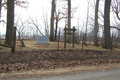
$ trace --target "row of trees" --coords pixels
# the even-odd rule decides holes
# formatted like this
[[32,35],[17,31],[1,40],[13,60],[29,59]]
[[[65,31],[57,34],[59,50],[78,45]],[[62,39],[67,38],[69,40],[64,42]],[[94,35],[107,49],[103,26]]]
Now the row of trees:
[[[120,4],[119,6],[120,0],[105,0],[104,8],[104,12],[103,16],[104,22],[103,27],[104,25],[104,34],[103,38],[104,36],[104,41],[103,48],[110,49],[112,49],[112,45],[111,34],[111,28],[117,28],[115,29],[120,30],[118,26],[111,26],[110,23],[110,15],[111,11],[110,10],[112,10],[112,12],[116,14],[116,15],[119,20],[119,12]],[[95,12],[95,16],[94,29],[94,45],[97,46],[98,46],[98,39],[97,34],[98,36],[98,30],[100,25],[101,24],[97,21],[101,18],[97,15],[100,15],[98,13],[100,12],[99,7],[100,0],[96,0]]]
[[[65,18],[66,19],[67,17],[67,22],[68,20],[67,25],[66,24],[65,22],[65,26],[69,26],[68,27],[70,30],[71,27],[71,0],[64,0],[62,1],[67,1],[68,5],[67,3],[68,7],[69,8],[65,8],[69,11],[63,13],[59,12],[58,11],[58,15],[56,15],[56,17],[55,16],[54,12],[55,14],[56,11],[56,7],[57,3],[56,5],[57,0],[52,0],[52,4],[51,13],[51,17],[50,30],[50,41],[52,41],[56,40],[57,28],[58,24],[57,26],[59,20]],[[54,19],[55,17],[56,19],[56,24],[55,37],[54,34]],[[71,38],[71,37],[69,34],[67,37],[67,42],[70,42]],[[63,18],[62,16],[60,19],[59,14],[63,14]],[[74,9],[75,11],[75,8]]]
[[[28,6],[24,6],[24,4],[28,4],[28,2],[27,1],[15,0],[0,0],[0,22],[4,21],[2,22],[6,23],[6,31],[5,44],[8,45],[12,45],[13,29],[14,29],[14,15],[15,17],[14,10],[14,5],[15,5],[26,8]],[[1,11],[3,7],[6,9],[7,9],[7,22],[6,22],[3,20],[1,20]]]
[[[72,16],[71,15],[72,11],[74,12],[71,8],[71,0],[62,0],[67,2],[68,7],[66,8],[67,12],[56,11],[57,0],[52,0],[51,12],[50,27],[50,41],[52,41],[56,40],[56,39],[58,24],[59,21],[64,18],[65,19],[67,19],[67,25],[65,23],[65,26],[69,26],[68,27],[70,30],[71,26],[71,20]],[[107,49],[111,49],[112,48],[111,45],[111,37],[110,28],[115,28],[119,30],[119,28],[115,26],[110,26],[110,14],[111,2],[112,4],[112,9],[116,15],[119,20],[120,20],[119,15],[119,0],[105,0],[104,11],[104,26],[103,24],[104,28],[104,43],[103,47]],[[6,33],[5,44],[11,45],[12,41],[13,30],[14,24],[14,6],[15,4],[19,6],[21,6],[25,8],[27,7],[22,4],[26,4],[28,2],[17,0],[8,0],[5,2],[4,2],[1,0],[0,1],[1,2],[0,9],[0,13],[1,11],[1,7],[5,7],[7,10],[7,26],[6,24],[7,28]],[[99,4],[101,0],[96,0],[95,12],[94,23],[94,45],[97,46],[98,46],[98,31],[100,23],[99,22],[99,10],[100,12],[99,8]],[[41,34],[42,34],[41,31],[36,24],[32,18],[30,18],[32,24],[38,29]],[[86,23],[86,36],[87,34],[87,24],[89,20],[88,19],[89,9],[88,10],[88,11]],[[71,37],[69,36],[67,36],[67,42],[70,42]],[[54,27],[54,23],[55,23],[54,21],[56,20],[56,28],[55,30]],[[88,0],[88,5],[90,2],[90,0]],[[22,22],[22,27],[24,24],[24,22]],[[20,31],[18,31],[19,36],[20,35]],[[60,17],[60,14],[62,14],[62,17]],[[48,28],[48,24],[46,25],[47,27],[45,28]],[[46,32],[48,33],[47,29]],[[76,9],[75,7],[74,10]],[[1,16],[1,12],[0,14]],[[54,33],[54,29],[55,31]],[[88,7],[89,8],[89,5]]]
[[[111,28],[117,28],[115,29],[120,30],[119,28],[115,26],[111,26],[110,23],[110,12],[112,11],[110,11],[112,7],[112,10],[116,15],[119,20],[120,20],[119,15],[119,13],[120,9],[119,11],[120,6],[119,5],[120,1],[118,0],[104,0],[106,1],[100,0],[96,0],[95,6],[95,10],[94,25],[94,31],[93,29],[94,33],[94,45],[97,46],[98,46],[98,32],[99,26],[104,26],[104,34],[103,32],[104,36],[103,37],[104,41],[103,48],[109,49],[113,49],[112,48],[111,44],[112,46],[111,33]],[[51,19],[50,34],[50,40],[53,41],[54,41],[54,17],[55,17],[54,13],[56,8],[54,7],[56,7],[55,4],[56,6],[55,0],[52,0],[52,4],[51,15]],[[71,0],[63,0],[68,2],[68,7],[67,16],[68,20],[67,25],[70,30],[71,26]],[[100,11],[99,6],[100,1],[103,1],[104,3],[104,12]],[[86,27],[86,33],[85,38],[87,34],[87,28],[88,24],[89,20],[88,22],[89,10],[89,5],[88,8],[87,12]],[[103,18],[103,23],[105,24],[101,25],[100,21],[99,23],[100,18],[100,14],[101,14]],[[71,40],[70,36],[66,37],[68,38],[67,41],[70,42],[70,38]],[[90,0],[88,0],[88,5],[90,4]]]
[[[111,45],[111,41],[110,28],[110,10],[111,0],[105,0],[104,11],[104,43],[103,47],[107,49],[111,49],[112,48]],[[99,15],[98,17],[99,8],[99,4],[100,0],[96,0],[95,12],[95,16],[94,29],[94,45],[97,46],[98,46],[98,39],[97,34],[98,36],[97,32],[98,34],[98,27],[99,29],[98,25],[99,27],[98,21]]]

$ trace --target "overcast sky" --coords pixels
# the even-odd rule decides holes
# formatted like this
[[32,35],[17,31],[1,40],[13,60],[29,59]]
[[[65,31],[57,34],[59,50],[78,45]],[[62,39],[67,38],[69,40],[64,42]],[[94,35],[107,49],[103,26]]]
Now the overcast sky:
[[[38,19],[38,23],[43,26],[43,22],[39,20],[41,20],[42,17],[43,19],[43,14],[48,13],[47,14],[48,18],[49,23],[50,22],[50,18],[51,6],[51,0],[25,0],[29,2],[28,8],[26,9],[16,6],[15,7],[15,21],[17,17],[20,16],[21,16],[22,19],[25,20],[29,18],[30,17],[34,19],[36,18]],[[88,5],[87,1],[89,0],[71,0],[71,6],[74,7],[78,7],[77,11],[75,12],[73,16],[75,18],[72,18],[71,23],[72,21],[71,25],[72,23],[71,27],[76,26],[78,25],[77,21],[78,23],[77,19],[80,18],[79,22],[80,26],[80,29],[85,29],[86,18],[87,14],[87,3]],[[90,0],[91,4],[90,2],[90,12],[89,15],[92,16],[90,15],[94,16],[94,9],[91,5],[93,5],[94,0]],[[3,23],[1,23],[0,28],[0,33],[2,33],[2,34],[6,32],[6,27],[5,23],[3,26]],[[6,13],[5,9],[2,9],[2,20],[5,20],[6,22]],[[103,1],[100,5],[100,9],[104,14],[104,4]],[[64,27],[64,20],[62,20],[60,21],[58,26],[60,27]],[[59,1],[58,4],[60,3]],[[84,23],[84,28],[83,26]],[[44,13],[43,12],[44,10]],[[89,20],[90,22],[90,19]]]
[[[26,9],[19,7],[16,6],[15,8],[15,12],[16,16],[15,17],[20,15],[23,17],[21,18],[27,19],[29,17],[36,18],[36,16],[39,20],[43,15],[43,8],[48,14],[49,19],[50,17],[51,5],[51,1],[50,3],[51,0],[27,0],[29,3],[28,8]],[[76,26],[77,23],[76,18],[79,16],[77,15],[81,15],[79,17],[83,20],[86,15],[87,7],[87,0],[71,0],[72,2],[72,7],[78,7],[77,11],[75,12],[74,17],[72,20],[74,20],[72,22],[72,26]],[[5,33],[6,29],[5,31],[6,25],[1,24],[2,27],[0,27],[0,31],[2,34]],[[2,15],[3,16],[2,19],[4,19],[6,22],[6,13],[4,9],[3,8]]]
[[[42,14],[43,8],[47,8],[49,12],[50,10],[51,12],[50,8],[51,10],[51,5],[50,0],[26,0],[29,1],[29,5],[28,9],[23,9],[19,7],[16,7],[16,9],[20,14],[22,9],[23,12],[24,10],[24,14],[27,15],[34,16],[32,15],[36,16],[40,16],[41,12]],[[86,4],[87,6],[87,0],[71,0],[71,4],[72,3],[71,5],[74,7],[79,7],[78,11],[76,12],[78,12],[79,10],[82,14],[87,8]],[[81,10],[82,11],[80,11],[80,10]]]
[[[37,17],[35,16],[39,17],[42,17],[43,15],[43,7],[44,9],[44,10],[48,12],[48,16],[50,16],[51,7],[51,3],[49,2],[52,0],[26,0],[29,1],[29,7],[27,9],[19,8],[21,7],[16,7],[16,14],[23,14],[21,15],[28,17],[26,16]],[[79,14],[81,17],[86,16],[87,6],[87,0],[71,0],[72,5],[71,3],[72,7],[78,7],[77,11],[76,11],[74,16],[75,18],[78,17]]]

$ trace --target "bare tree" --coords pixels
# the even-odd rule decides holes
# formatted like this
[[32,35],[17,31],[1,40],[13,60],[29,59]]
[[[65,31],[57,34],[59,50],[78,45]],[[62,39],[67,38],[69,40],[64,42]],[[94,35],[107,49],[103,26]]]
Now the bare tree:
[[[2,6],[1,8],[2,2],[2,0],[0,0],[0,25],[1,23],[1,12]],[[0,34],[0,44],[1,42],[1,32]]]
[[85,38],[85,42],[87,39],[87,29],[88,25],[89,13],[89,8],[90,0],[88,0],[87,13],[86,23],[86,27]]
[[22,38],[23,34],[23,32],[26,26],[28,25],[27,20],[23,21],[21,17],[20,19],[20,16],[18,16],[16,21],[15,24],[18,35],[18,40],[20,41],[21,45],[21,47],[25,47],[25,45]]
[[[48,36],[49,34],[49,22],[48,15],[44,8],[43,9],[43,15],[40,19],[40,20],[36,18],[31,18],[30,16],[29,20],[30,18],[29,24],[31,24],[38,30],[39,34],[43,36],[46,35]],[[39,24],[39,21],[41,21],[41,24]],[[46,34],[43,33],[44,31],[45,33]]]
[[111,49],[112,48],[111,45],[111,41],[110,28],[110,10],[111,0],[105,0],[105,4],[104,13],[104,43],[103,48],[107,49]]
[[[21,0],[14,0],[14,4],[17,6],[19,6],[23,8],[28,8],[28,6],[29,2],[24,0],[25,1]],[[5,8],[6,10],[7,8],[7,0],[2,0],[2,2],[1,6]]]
[[14,21],[14,0],[7,0],[7,28],[6,33],[5,44],[12,45],[12,37],[13,33]]
[[96,0],[95,15],[95,19],[94,28],[94,46],[98,46],[98,39],[97,35],[98,31],[98,17],[99,5],[99,1],[101,0]]
[[52,0],[52,5],[51,12],[51,16],[50,29],[50,41],[54,41],[54,17],[55,5],[55,0]]
[[43,26],[41,27],[43,27],[45,31],[45,35],[47,35],[48,37],[49,33],[49,22],[48,15],[44,8],[43,9],[43,17],[41,19],[43,22]]
[[[68,0],[68,29],[71,29],[71,0]],[[67,37],[67,42],[70,43],[71,41],[71,36],[69,34]],[[70,32],[69,30],[68,32]]]
[[80,25],[80,17],[78,15],[77,21],[77,25],[78,27],[76,36],[77,40],[78,45],[80,41],[80,29],[79,31]]
[[[61,19],[67,18],[66,16],[66,12],[65,14],[66,10],[65,12],[63,11],[62,11],[58,8],[57,7],[58,3],[57,5],[57,1],[56,0],[55,7],[55,14],[54,19],[56,20],[55,27],[55,42],[57,40],[57,36],[58,24]],[[59,5],[60,7],[61,5],[61,4]],[[59,2],[60,2],[60,1],[59,0]],[[64,4],[62,4],[62,5],[63,5]],[[62,7],[62,9],[63,9],[63,8]],[[61,15],[62,15],[62,16],[61,17]]]
[[55,10],[56,15],[55,20],[56,18],[56,22],[55,35],[55,40],[56,42],[57,38],[56,39],[57,35],[58,23],[60,19],[59,18],[60,13],[59,10],[57,14],[57,11]]
[[2,4],[2,0],[0,0],[0,22],[1,20],[1,16]]
[[120,15],[119,17],[120,9],[120,0],[112,0],[112,4],[111,2],[112,6],[112,9],[113,11],[116,15],[119,21],[120,19]]
[[38,24],[38,21],[36,17],[36,20],[34,20],[31,18],[30,17],[31,22],[29,22],[29,24],[33,24],[37,29],[40,34],[44,36],[44,35],[41,31],[39,27],[40,26],[42,26]]

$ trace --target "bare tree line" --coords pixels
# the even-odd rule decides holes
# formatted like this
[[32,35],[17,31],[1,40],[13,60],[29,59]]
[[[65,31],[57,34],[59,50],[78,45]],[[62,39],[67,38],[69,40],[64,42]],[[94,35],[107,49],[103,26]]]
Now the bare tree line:
[[[111,44],[112,44],[111,41],[111,30],[109,29],[114,28],[120,31],[119,27],[110,25],[110,9],[112,9],[113,13],[115,13],[117,18],[119,19],[117,20],[120,20],[119,13],[120,12],[119,10],[120,6],[119,5],[120,1],[118,0],[105,0],[104,5],[104,11],[100,11],[99,6],[100,6],[99,3],[100,2],[103,0],[98,0],[94,1],[97,3],[92,3],[95,5],[94,12],[95,10],[94,14],[95,12],[94,19],[93,17],[89,18],[90,16],[89,9],[91,2],[90,4],[90,0],[88,0],[87,15],[86,19],[86,23],[84,24],[86,28],[85,35],[86,33],[85,38],[86,41],[88,39],[86,39],[88,32],[88,25],[94,26],[93,30],[90,30],[93,32],[94,30],[94,45],[97,46],[98,46],[98,35],[99,27],[102,26],[104,26],[101,28],[105,31],[103,31],[104,37],[103,35],[104,39],[104,43],[103,47],[107,49],[112,49]],[[50,41],[52,41],[56,40],[58,25],[59,27],[58,22],[62,19],[67,19],[67,26],[70,30],[71,29],[71,25],[72,11],[73,13],[77,10],[76,9],[72,10],[71,5],[71,0],[63,0],[68,3],[67,4],[68,7],[66,9],[68,10],[64,13],[61,12],[63,11],[58,10],[58,12],[56,7],[57,5],[57,0],[52,0],[51,6],[51,10],[50,27],[49,25],[49,21],[47,17],[46,18],[47,14],[46,13],[42,13],[44,14],[42,20],[43,22],[41,23],[44,23],[44,27],[38,24],[41,22],[37,22],[38,20],[36,19],[32,19],[34,18],[30,17],[29,20],[28,24],[30,24],[36,28],[41,35],[44,35],[41,28],[43,28],[43,29],[47,36],[48,34],[49,36],[49,31],[50,33]],[[12,30],[13,26],[14,28],[14,4],[21,6],[22,5],[18,5],[20,4],[14,1],[14,0],[10,2],[9,1],[9,0],[7,2],[7,13],[11,12],[10,13],[12,14],[8,14],[7,17],[7,26],[6,37],[5,44],[7,44],[11,45],[11,41],[12,41],[10,37],[7,36],[12,36],[13,31]],[[18,28],[17,29],[17,30],[19,37],[22,36],[22,31],[25,29],[20,27]],[[67,41],[70,42],[70,36],[67,36]],[[26,22],[25,20],[25,23],[21,21],[21,26],[23,26]],[[100,21],[104,23],[104,24],[101,25]],[[93,22],[93,23],[90,22],[90,18]],[[1,2],[1,4],[0,7],[2,4]],[[55,21],[56,19],[56,23]],[[55,23],[55,27],[54,25]],[[66,27],[66,24],[65,25]],[[79,27],[79,24],[78,25]],[[79,35],[79,32],[78,33]]]

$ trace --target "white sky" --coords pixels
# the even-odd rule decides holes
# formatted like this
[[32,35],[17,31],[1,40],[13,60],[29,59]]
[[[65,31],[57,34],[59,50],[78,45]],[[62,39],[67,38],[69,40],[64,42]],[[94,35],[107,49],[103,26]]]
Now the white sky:
[[[45,11],[47,11],[49,16],[50,16],[51,6],[50,0],[26,0],[30,2],[29,4],[29,8],[28,9],[24,9],[19,7],[16,7],[16,14],[22,14],[22,16],[26,16],[27,18],[27,16],[36,17],[42,17],[43,15],[43,7]],[[74,16],[77,17],[78,17],[79,14],[82,18],[82,16],[86,16],[87,5],[86,7],[87,3],[86,1],[88,0],[71,0],[72,2],[71,6],[72,5],[74,7],[79,7],[76,12]]]
[[[26,19],[28,19],[30,17],[35,19],[36,17],[38,20],[40,25],[43,25],[43,22],[38,19],[41,19],[43,16],[43,9],[44,9],[46,13],[47,11],[49,21],[50,19],[51,5],[50,1],[52,0],[25,0],[30,2],[29,3],[29,4],[27,9],[22,8],[17,6],[15,6],[15,16],[16,14],[15,18],[16,17],[20,15],[21,15],[21,18]],[[87,13],[87,1],[89,0],[71,0],[71,3],[72,7],[78,7],[77,11],[75,12],[74,17],[72,20],[71,26],[74,27],[72,26],[76,26],[78,21],[77,20],[79,16],[80,20],[80,25],[81,27],[79,28],[83,28],[83,21],[85,24]],[[0,31],[2,34],[6,32],[5,27],[6,29],[6,25],[1,24],[0,29]],[[4,9],[3,10],[2,16],[4,17],[2,17],[6,22],[6,13]],[[60,27],[64,27],[64,23],[65,22],[61,21],[58,26]],[[90,14],[89,14],[90,16],[92,12],[92,16],[94,13],[94,9],[90,7]],[[91,2],[95,0],[90,0]]]
[[[26,18],[30,17],[35,18],[37,17],[39,20],[43,15],[43,7],[46,13],[47,10],[48,16],[50,18],[51,5],[50,1],[52,0],[26,0],[29,1],[29,5],[27,6],[30,6],[26,9],[16,6],[15,9],[15,13],[18,17],[20,15],[23,17],[21,18]],[[80,16],[80,18],[83,19],[86,15],[87,5],[86,7],[87,3],[86,1],[88,0],[71,0],[72,2],[71,6],[72,5],[74,7],[79,7],[74,15],[75,18],[71,20],[73,20],[72,26],[75,26],[77,23],[76,19],[78,16],[79,14]],[[6,25],[4,25],[4,27],[0,27],[0,31],[2,34],[5,33],[6,29],[5,31]],[[1,15],[5,17],[2,18],[6,21],[6,17],[4,16],[6,16],[6,12],[4,11],[2,12],[5,13]],[[3,26],[3,24],[1,25]]]
[[[21,10],[25,12],[24,13],[28,15],[28,14],[31,15],[35,15],[40,16],[40,14],[41,14],[43,10],[41,9],[46,8],[48,8],[49,11],[51,11],[51,5],[50,0],[26,0],[30,2],[29,4],[29,8],[27,9],[26,10],[19,7],[20,8],[16,7],[18,12],[22,13],[21,12]],[[86,1],[88,0],[81,0],[83,1],[79,0],[71,0],[72,2],[71,1],[72,4],[71,5],[75,7],[80,7],[78,8],[82,11],[80,11],[81,13],[85,11],[87,9],[86,5],[87,5]],[[86,8],[86,9],[85,10],[85,8]],[[19,11],[19,9],[20,9],[20,10]]]

